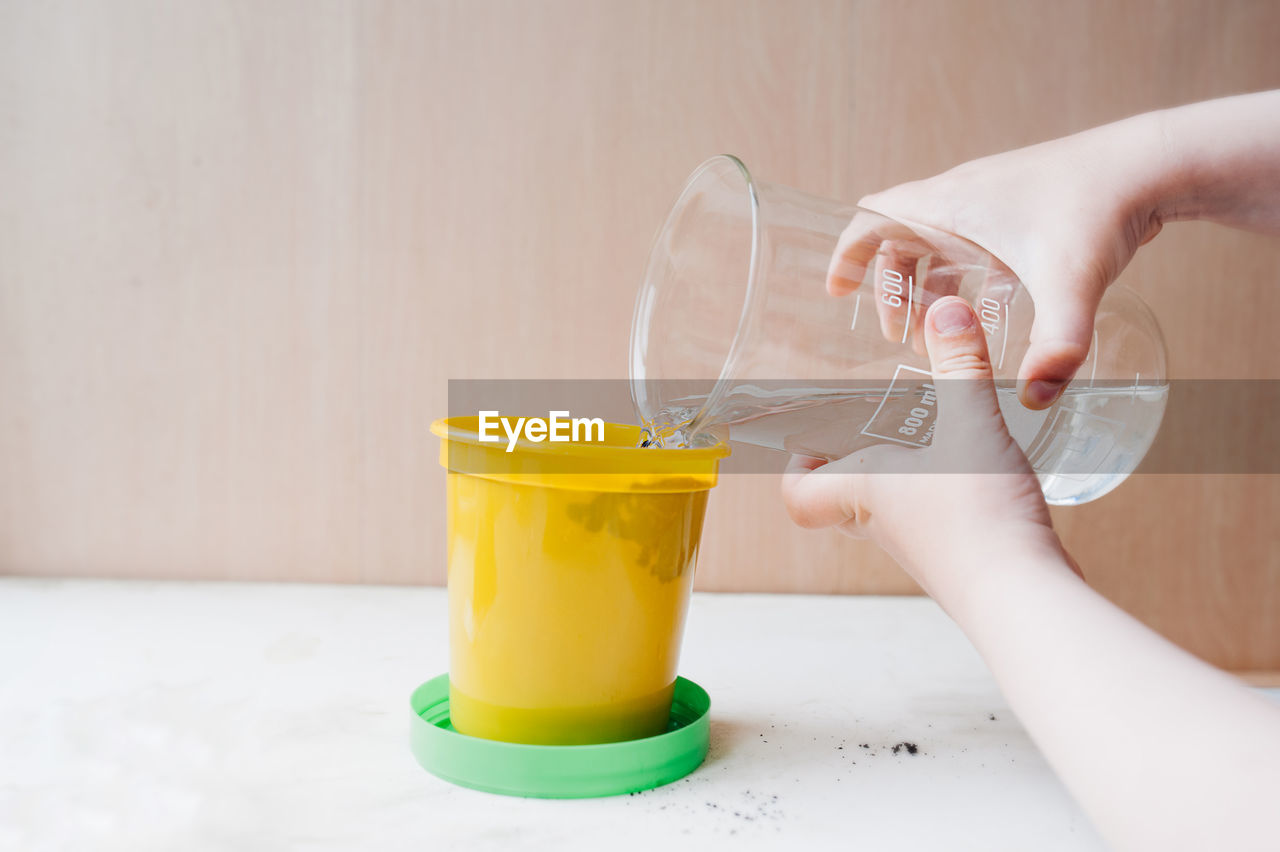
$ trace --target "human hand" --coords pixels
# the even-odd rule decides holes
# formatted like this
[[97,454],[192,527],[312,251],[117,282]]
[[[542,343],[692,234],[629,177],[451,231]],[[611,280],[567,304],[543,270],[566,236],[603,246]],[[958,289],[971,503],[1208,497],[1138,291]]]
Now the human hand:
[[[859,206],[900,221],[922,225],[966,238],[1000,259],[1024,284],[1036,305],[1029,346],[1018,372],[1020,399],[1027,408],[1044,409],[1055,401],[1088,355],[1098,303],[1139,247],[1160,232],[1159,201],[1164,170],[1156,161],[1161,147],[1156,116],[1139,116],[1072,136],[966,163],[930,179],[903,184],[860,199]],[[868,241],[865,224],[856,217],[839,241],[826,282],[832,295],[843,295],[858,286],[869,263],[894,265],[893,257],[918,255],[926,251],[890,234]],[[930,272],[929,296],[956,293],[954,277],[945,268]],[[902,319],[876,300],[886,336],[900,333]]]
[[[954,619],[982,656],[1016,716],[1111,847],[1123,850],[1218,848],[1266,850],[1274,846],[1269,814],[1280,779],[1280,714],[1274,704],[1167,641],[1086,586],[1053,531],[1036,478],[1005,427],[997,403],[984,333],[970,306],[959,297],[941,297],[925,313],[922,330],[931,363],[938,408],[933,444],[923,449],[878,445],[835,462],[796,457],[784,478],[783,495],[794,521],[805,527],[835,527],[855,537],[868,536],[885,548]],[[1215,747],[1192,762],[1177,748],[1190,737],[1211,738]],[[1131,758],[1120,762],[1109,759],[1119,752]]]
[[922,322],[937,395],[938,412],[932,445],[922,450],[881,444],[832,462],[795,456],[783,478],[783,497],[793,521],[806,528],[834,527],[854,538],[872,538],[902,565],[923,588],[946,608],[965,592],[974,571],[999,570],[1011,552],[1050,552],[1072,566],[1056,537],[1038,480],[1005,425],[997,401],[985,335],[971,307],[960,297],[943,297],[933,304]]

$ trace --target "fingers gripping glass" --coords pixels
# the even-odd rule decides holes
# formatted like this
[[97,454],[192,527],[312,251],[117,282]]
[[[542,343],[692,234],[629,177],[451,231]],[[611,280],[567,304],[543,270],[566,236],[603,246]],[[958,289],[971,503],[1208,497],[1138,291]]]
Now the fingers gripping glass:
[[1101,302],[1092,347],[1075,381],[1051,409],[1031,412],[1018,403],[1014,379],[1027,348],[1034,309],[1030,295],[1010,269],[984,249],[957,236],[754,179],[738,158],[718,155],[701,165],[688,181],[656,237],[636,305],[631,338],[630,372],[634,404],[653,442],[697,442],[708,435],[832,460],[879,442],[926,446],[933,415],[920,402],[928,399],[929,368],[922,325],[929,306],[942,296],[957,295],[971,303],[985,330],[1005,420],[1039,475],[1049,502],[1070,505],[1108,493],[1138,465],[1158,430],[1167,395],[1165,348],[1156,320],[1135,293],[1113,286]]

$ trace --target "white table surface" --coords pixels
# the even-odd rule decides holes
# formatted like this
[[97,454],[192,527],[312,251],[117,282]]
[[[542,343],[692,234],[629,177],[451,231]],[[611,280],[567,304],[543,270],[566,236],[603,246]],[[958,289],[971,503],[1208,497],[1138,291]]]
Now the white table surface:
[[[447,667],[445,595],[440,589],[3,579],[0,590],[0,849],[170,850],[259,849],[480,850],[858,848],[881,850],[1087,850],[1103,845],[1008,710],[983,662],[931,600],[914,598],[695,595],[685,640],[681,671],[707,688],[712,698],[711,752],[705,764],[686,780],[647,793],[595,800],[563,801],[510,798],[455,787],[420,770],[408,750],[409,692]],[[891,748],[901,741],[917,744],[917,754]]]

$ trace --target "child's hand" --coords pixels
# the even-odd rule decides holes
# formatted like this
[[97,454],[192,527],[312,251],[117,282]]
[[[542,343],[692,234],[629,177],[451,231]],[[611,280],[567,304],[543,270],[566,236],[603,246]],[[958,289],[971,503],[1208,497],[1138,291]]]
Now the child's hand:
[[[829,464],[798,458],[783,481],[784,497],[794,520],[806,527],[830,526],[877,541],[950,613],[984,657],[1021,722],[1112,847],[1121,850],[1228,848],[1265,850],[1276,846],[1269,816],[1280,781],[1280,716],[1275,705],[1159,637],[1077,580],[1054,532],[1036,479],[1004,425],[994,391],[984,335],[967,305],[957,298],[939,298],[925,315],[923,333],[933,370],[939,409],[933,446],[922,450],[880,446]],[[876,212],[965,236],[999,257],[1024,281],[1036,301],[1036,320],[1020,379],[1068,379],[1087,350],[1096,304],[1137,248],[1168,221],[1199,218],[1280,235],[1280,94],[1279,90],[1211,101],[1129,119],[1072,137],[968,164],[929,181],[900,186],[860,202]],[[868,263],[896,264],[895,249],[910,262],[914,246],[889,234],[861,240],[856,217],[833,261],[827,287],[835,296],[861,285]],[[1211,738],[1215,747],[1188,761],[1180,743]],[[952,291],[945,275],[928,292],[930,299]],[[882,329],[891,334],[899,315],[881,314]],[[1023,401],[1043,402],[1033,385]]]
[[[1162,225],[1156,207],[1160,146],[1156,116],[1142,116],[1061,139],[969,162],[930,179],[903,184],[863,198],[858,205],[901,221],[924,225],[967,238],[997,256],[1020,278],[1034,299],[1035,311],[1030,347],[1020,367],[1020,398],[1028,408],[1043,409],[1055,400],[1088,354],[1096,311],[1103,294],[1142,244],[1154,237]],[[857,265],[859,224],[856,218],[838,245],[827,287],[837,296],[848,290],[849,281],[835,273],[842,263]]]
[[806,528],[836,527],[852,537],[871,537],[902,565],[945,608],[968,586],[966,575],[984,564],[1001,565],[1003,556],[1029,549],[1062,554],[1038,481],[1007,429],[999,409],[983,330],[970,307],[961,298],[947,297],[935,302],[925,317],[925,338],[937,390],[938,416],[933,445],[923,450],[880,445],[831,463],[796,456],[783,479],[783,496],[793,520]]

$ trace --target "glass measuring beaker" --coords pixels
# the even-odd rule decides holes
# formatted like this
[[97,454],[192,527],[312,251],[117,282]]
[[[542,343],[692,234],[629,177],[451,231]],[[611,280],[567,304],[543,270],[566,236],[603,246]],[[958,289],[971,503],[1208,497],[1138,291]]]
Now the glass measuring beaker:
[[[1102,300],[1088,357],[1058,402],[1045,411],[1026,410],[1016,398],[1016,371],[1028,347],[1034,306],[1030,295],[1009,268],[982,248],[957,236],[754,179],[740,160],[723,154],[707,161],[694,172],[657,235],[637,302],[632,328],[630,368],[633,402],[653,442],[691,442],[712,436],[833,460],[879,442],[925,447],[931,441],[934,416],[921,323],[931,302],[953,293],[969,301],[983,322],[1005,421],[1039,475],[1048,502],[1075,505],[1107,494],[1139,465],[1159,427],[1168,393],[1165,346],[1153,315],[1133,290],[1113,285]],[[851,292],[833,297],[827,287],[828,274],[848,284]],[[843,234],[841,259],[832,259]]]

